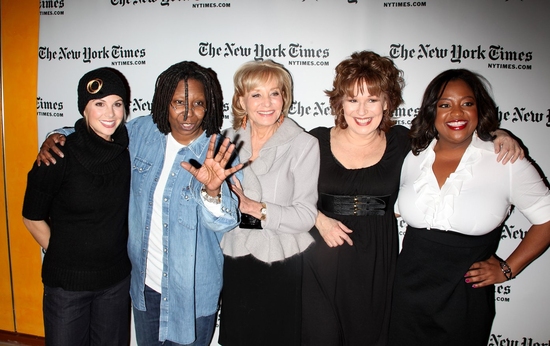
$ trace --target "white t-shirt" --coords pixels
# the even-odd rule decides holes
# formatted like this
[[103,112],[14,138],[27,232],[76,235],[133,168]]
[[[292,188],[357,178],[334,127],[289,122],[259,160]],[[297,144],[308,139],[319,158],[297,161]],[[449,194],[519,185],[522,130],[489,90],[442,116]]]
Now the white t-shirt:
[[440,189],[432,168],[435,157],[433,149],[438,140],[433,140],[429,147],[416,156],[409,152],[402,167],[400,190],[396,210],[408,225],[418,228],[449,230],[469,235],[482,235],[488,233],[502,223],[513,204],[532,224],[541,224],[550,220],[550,193],[538,172],[527,159],[520,160],[504,165],[496,160],[493,143],[481,141],[474,133],[472,141],[463,156],[455,172],[453,172]]
[[[163,227],[162,218],[163,196],[167,181],[178,152],[186,146],[177,142],[169,132],[166,136],[166,148],[163,168],[157,185],[155,189],[153,200],[153,208],[148,246],[148,251],[146,271],[146,285],[157,292],[161,294],[161,285],[163,274]],[[222,216],[221,204],[210,203],[203,198],[203,202],[206,208],[216,216]]]

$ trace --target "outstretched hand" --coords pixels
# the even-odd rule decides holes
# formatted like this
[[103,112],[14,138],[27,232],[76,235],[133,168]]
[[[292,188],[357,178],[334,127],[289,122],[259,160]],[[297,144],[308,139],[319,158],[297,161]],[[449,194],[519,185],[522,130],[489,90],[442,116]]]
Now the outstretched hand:
[[63,153],[56,145],[57,142],[63,147],[67,138],[62,134],[56,133],[49,135],[46,139],[42,144],[36,160],[38,167],[43,163],[48,167],[51,163],[56,165],[56,160],[50,152],[49,150],[51,150],[60,157],[64,157]]
[[214,154],[217,135],[212,135],[210,141],[206,157],[200,168],[197,168],[188,162],[181,162],[181,166],[192,174],[199,182],[203,184],[208,195],[213,196],[217,196],[220,192],[221,185],[226,179],[229,176],[242,168],[242,163],[227,169],[225,167],[231,158],[235,145],[230,142],[229,138],[225,138],[216,154]]

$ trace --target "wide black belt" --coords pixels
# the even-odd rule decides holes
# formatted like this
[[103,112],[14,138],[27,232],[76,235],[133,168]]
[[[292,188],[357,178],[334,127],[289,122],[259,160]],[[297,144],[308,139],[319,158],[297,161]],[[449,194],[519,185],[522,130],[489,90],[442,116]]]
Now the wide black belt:
[[350,216],[383,216],[387,212],[389,203],[390,196],[379,196],[357,195],[353,196],[333,195],[321,193],[319,196],[320,205],[322,210],[339,215]]

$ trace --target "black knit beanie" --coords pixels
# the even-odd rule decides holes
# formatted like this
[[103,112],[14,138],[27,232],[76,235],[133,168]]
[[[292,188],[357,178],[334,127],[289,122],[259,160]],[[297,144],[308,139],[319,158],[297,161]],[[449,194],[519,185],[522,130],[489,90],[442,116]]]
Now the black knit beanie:
[[82,116],[86,106],[90,100],[99,99],[111,95],[119,95],[122,99],[128,114],[129,106],[128,102],[129,98],[129,86],[124,76],[116,69],[104,67],[90,71],[81,78],[78,85],[78,109]]

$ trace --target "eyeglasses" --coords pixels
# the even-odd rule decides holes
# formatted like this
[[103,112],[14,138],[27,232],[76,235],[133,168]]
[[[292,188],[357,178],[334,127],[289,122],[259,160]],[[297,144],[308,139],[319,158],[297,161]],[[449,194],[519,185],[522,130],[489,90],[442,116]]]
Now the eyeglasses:
[[[194,105],[188,109],[196,115],[196,116],[201,117],[205,114],[207,110],[205,106],[203,105],[202,101],[197,101],[192,104]],[[186,102],[181,100],[175,100],[171,102],[171,106],[177,113],[181,113],[185,111],[186,106]]]

